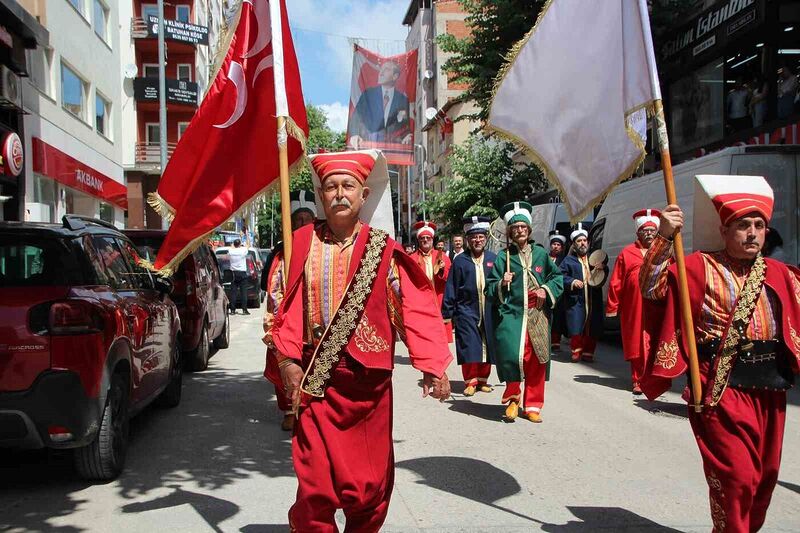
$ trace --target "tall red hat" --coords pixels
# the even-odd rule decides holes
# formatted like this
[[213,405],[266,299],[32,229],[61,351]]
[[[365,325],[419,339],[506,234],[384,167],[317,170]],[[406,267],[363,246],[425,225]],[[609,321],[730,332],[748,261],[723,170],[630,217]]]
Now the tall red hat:
[[727,225],[738,218],[753,213],[758,213],[769,223],[774,207],[774,194],[772,189],[762,176],[727,176],[705,175],[697,177],[701,187],[713,204],[719,216],[722,225]]
[[428,235],[432,238],[435,238],[435,234],[437,227],[435,223],[427,221],[419,221],[413,225],[413,229],[417,238],[418,238],[422,235]]
[[329,153],[317,154],[311,161],[314,170],[320,179],[321,184],[329,177],[338,174],[345,174],[353,177],[358,180],[361,184],[365,183],[375,164],[375,157],[368,153],[360,152],[339,152],[335,153]]
[[634,213],[632,217],[635,223],[636,231],[645,227],[650,227],[658,229],[660,224],[660,211],[656,209],[643,209]]

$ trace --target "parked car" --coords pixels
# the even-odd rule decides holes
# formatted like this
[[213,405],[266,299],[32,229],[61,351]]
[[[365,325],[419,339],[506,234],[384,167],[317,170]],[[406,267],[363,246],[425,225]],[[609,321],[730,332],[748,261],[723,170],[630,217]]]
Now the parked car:
[[137,265],[134,244],[110,223],[70,215],[63,217],[63,224],[0,222],[0,448],[73,448],[76,471],[88,479],[108,480],[117,476],[123,468],[128,444],[129,418],[155,400],[168,407],[178,406],[182,396],[182,353],[180,347],[180,323],[176,307],[169,296],[171,281],[153,277],[150,272]]
[[[260,281],[263,267],[258,249],[254,248],[248,248],[247,267],[247,290],[248,297],[247,308],[258,308],[263,301],[266,293],[262,290]],[[222,266],[222,261],[225,260],[225,266],[222,271],[225,277],[225,269],[230,270],[230,262],[227,260],[229,247],[219,247],[214,251]],[[226,290],[229,300],[233,301],[230,289],[232,286],[232,274]]]
[[[216,257],[208,245],[204,244],[183,260],[173,275],[174,289],[171,296],[177,306],[180,317],[182,334],[181,345],[185,352],[184,361],[189,369],[197,371],[205,370],[212,355],[212,347],[218,350],[228,348],[230,339],[227,295],[222,284],[222,277]],[[124,232],[135,244],[142,258],[150,262],[154,261],[166,235],[165,230],[125,230]]]

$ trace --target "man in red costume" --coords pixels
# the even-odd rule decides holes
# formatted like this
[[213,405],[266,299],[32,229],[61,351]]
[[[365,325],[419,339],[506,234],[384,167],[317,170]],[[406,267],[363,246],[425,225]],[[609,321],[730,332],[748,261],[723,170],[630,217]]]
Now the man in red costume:
[[[435,223],[426,221],[419,221],[413,227],[418,246],[416,251],[411,254],[412,258],[426,274],[432,284],[437,295],[440,310],[443,302],[447,279],[451,266],[451,262],[444,250],[434,249],[435,238],[437,227]],[[452,338],[452,324],[448,322],[445,326],[448,340]]]
[[620,324],[624,326],[621,331],[624,359],[630,362],[633,394],[641,395],[640,381],[644,370],[648,344],[644,328],[642,297],[639,287],[639,273],[645,254],[652,243],[658,230],[660,211],[653,209],[644,209],[634,213],[633,218],[636,229],[637,241],[623,248],[616,260],[609,284],[607,299],[606,316],[611,317],[619,315]]
[[398,332],[407,344],[412,365],[423,373],[423,393],[443,401],[451,394],[445,370],[452,361],[434,291],[424,273],[388,234],[358,219],[370,191],[366,184],[373,183],[388,191],[385,158],[377,151],[318,154],[311,159],[326,220],[295,231],[285,294],[272,331],[285,392],[299,412],[292,443],[294,468],[299,482],[296,501],[288,513],[293,532],[337,532],[334,514],[341,507],[347,519],[346,532],[378,532],[386,517],[393,486],[394,470],[392,434],[392,391],[391,380],[395,342]]
[[[762,527],[778,476],[785,422],[786,393],[800,367],[800,271],[760,255],[774,203],[772,190],[762,177],[742,176],[696,176],[693,242],[698,251],[686,257],[690,304],[699,356],[703,403],[700,414],[690,405],[689,418],[701,455],[709,488],[710,510],[715,532],[756,532]],[[644,297],[663,302],[663,315],[652,339],[655,352],[648,358],[642,389],[651,400],[669,389],[671,381],[688,370],[687,339],[681,332],[676,267],[670,263],[673,235],[683,224],[683,215],[678,206],[670,205],[662,212],[659,233],[646,255],[639,282]],[[719,216],[717,235],[709,234],[715,213]],[[683,397],[689,401],[692,392],[687,388]]]

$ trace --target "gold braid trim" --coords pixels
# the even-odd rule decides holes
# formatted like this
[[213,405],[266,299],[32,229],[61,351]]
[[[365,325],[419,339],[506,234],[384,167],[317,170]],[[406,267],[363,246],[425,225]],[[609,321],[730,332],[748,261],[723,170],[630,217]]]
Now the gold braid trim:
[[337,311],[316,349],[305,375],[301,390],[311,396],[323,397],[326,385],[331,376],[330,371],[338,360],[341,352],[346,346],[356,328],[363,311],[365,303],[377,274],[383,252],[387,243],[388,233],[371,227],[366,251],[346,293],[346,301]]
[[716,406],[719,402],[723,393],[727,387],[730,373],[734,363],[737,350],[741,339],[745,337],[747,327],[761,293],[766,273],[766,263],[763,257],[759,254],[740,292],[733,314],[733,319],[727,332],[714,378],[711,400],[711,405]]

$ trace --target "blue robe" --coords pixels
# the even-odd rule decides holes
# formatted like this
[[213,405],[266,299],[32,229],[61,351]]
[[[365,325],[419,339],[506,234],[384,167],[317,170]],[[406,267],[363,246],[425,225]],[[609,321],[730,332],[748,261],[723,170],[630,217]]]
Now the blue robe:
[[[483,321],[480,325],[479,297],[477,285],[476,266],[468,250],[454,258],[447,280],[442,306],[442,315],[444,319],[451,319],[455,330],[456,353],[458,364],[487,362],[494,363],[495,359],[493,319],[492,318],[493,308],[491,298],[485,297]],[[483,259],[484,279],[488,279],[493,267],[496,256],[493,252],[485,251]],[[484,355],[484,339],[487,350]]]
[[[602,287],[589,287],[588,281],[584,279],[584,271],[579,259],[573,255],[567,255],[561,262],[560,267],[562,272],[564,288],[563,297],[565,329],[563,333],[570,337],[577,335],[588,335],[594,338],[598,338],[602,335],[604,314],[602,294]],[[584,282],[584,289],[573,289],[572,284],[575,279]]]

